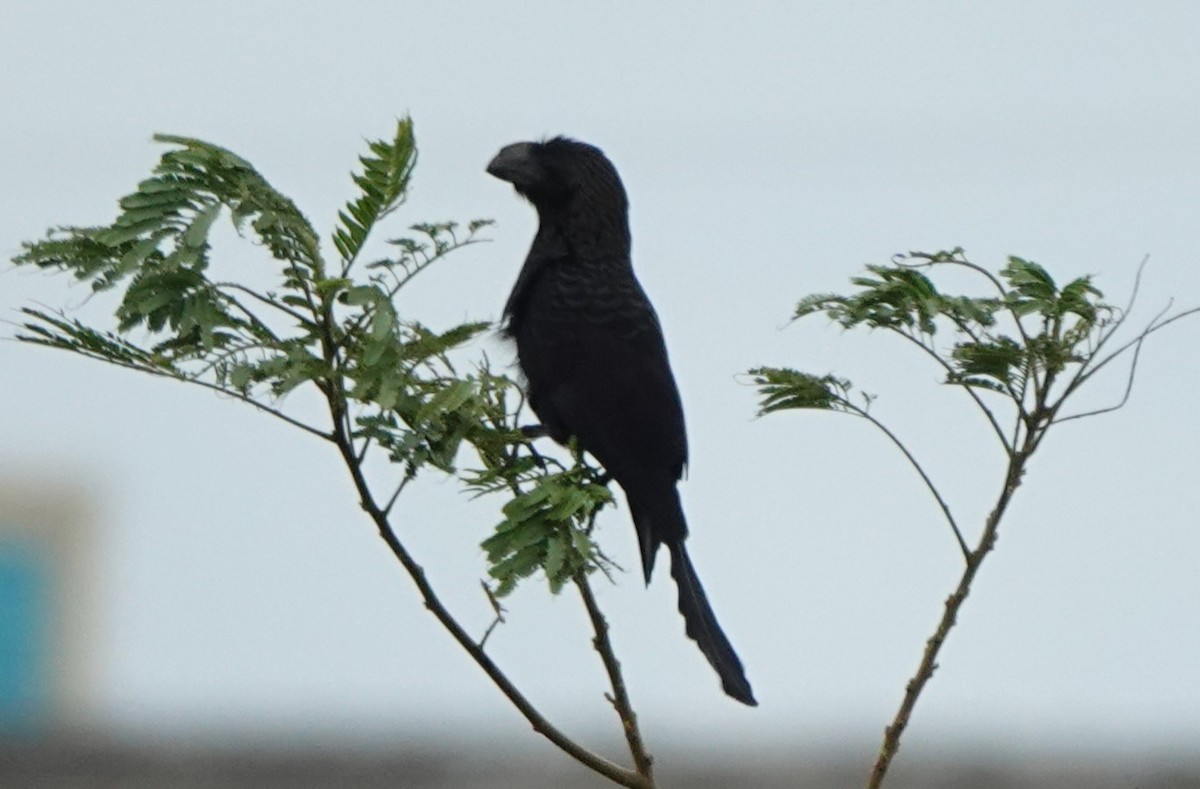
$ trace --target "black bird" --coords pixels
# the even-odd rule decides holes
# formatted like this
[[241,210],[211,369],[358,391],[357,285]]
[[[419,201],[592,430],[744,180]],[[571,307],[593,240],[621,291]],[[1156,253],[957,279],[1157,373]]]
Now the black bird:
[[504,147],[486,168],[491,175],[508,182],[536,207],[540,227],[504,310],[504,333],[514,340],[531,407],[550,436],[562,444],[573,438],[599,461],[625,493],[639,540],[645,580],[648,584],[659,545],[667,545],[686,629],[718,674],[726,694],[746,704],[757,705],[739,659],[717,621],[686,551],[687,526],[676,487],[687,461],[687,443],[681,401],[670,366],[658,317],[632,270],[626,193],[613,165],[598,148],[561,136],[541,142],[521,142]]

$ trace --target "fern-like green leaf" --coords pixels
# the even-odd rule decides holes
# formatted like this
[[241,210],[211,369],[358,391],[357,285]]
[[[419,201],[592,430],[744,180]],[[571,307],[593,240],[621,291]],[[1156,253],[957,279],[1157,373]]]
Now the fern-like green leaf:
[[954,363],[955,371],[952,382],[978,384],[973,380],[981,376],[992,380],[994,384],[1010,385],[1016,377],[1020,375],[1026,359],[1026,353],[1018,343],[1006,336],[999,336],[986,341],[958,343],[951,351],[951,357]]
[[749,371],[763,396],[759,413],[763,415],[781,410],[800,409],[844,410],[851,387],[849,380],[837,378],[831,375],[817,376],[788,368],[759,367]]
[[323,266],[318,237],[311,224],[291,200],[275,189],[243,158],[223,148],[194,138],[160,134],[154,137],[155,141],[182,146],[165,154],[155,172],[158,177],[139,185],[139,193],[144,193],[149,185],[151,195],[177,190],[193,201],[206,205],[214,201],[229,207],[234,224],[240,229],[248,222],[263,243],[275,258],[303,266],[316,278],[323,276]]
[[417,154],[411,118],[399,119],[392,141],[377,140],[368,142],[369,154],[360,157],[362,169],[351,177],[360,190],[357,198],[347,203],[343,211],[339,211],[340,227],[333,232],[333,241],[343,261],[343,271],[348,270],[359,254],[369,234],[377,222],[401,204],[405,198],[416,161]]

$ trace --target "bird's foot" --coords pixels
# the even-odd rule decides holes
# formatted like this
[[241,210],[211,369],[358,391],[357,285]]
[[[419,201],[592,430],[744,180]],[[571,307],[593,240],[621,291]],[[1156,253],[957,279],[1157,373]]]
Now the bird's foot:
[[549,436],[549,430],[540,424],[521,426],[518,428],[525,438],[532,440]]
[[528,425],[517,428],[526,440],[524,445],[539,468],[544,471],[547,466],[546,460],[540,454],[535,447],[533,443],[534,439],[545,437],[549,435],[548,430],[542,425]]

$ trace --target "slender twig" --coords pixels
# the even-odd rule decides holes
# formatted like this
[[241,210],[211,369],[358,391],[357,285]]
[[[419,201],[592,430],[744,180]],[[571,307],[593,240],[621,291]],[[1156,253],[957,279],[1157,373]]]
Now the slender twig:
[[[1101,333],[1095,347],[1089,352],[1089,359],[1097,358],[1101,349],[1121,327],[1130,315],[1139,295],[1144,271],[1149,261],[1149,255],[1145,255],[1138,265],[1130,295],[1125,308],[1119,314],[1107,330]],[[1088,365],[1084,364],[1076,378],[1084,372]]]
[[[249,321],[250,325],[262,331],[273,340],[278,343],[279,339],[277,335],[260,319],[244,305],[239,301],[231,296],[221,291],[219,286],[213,285],[211,290],[215,293],[222,299],[224,303],[236,309]],[[252,295],[261,300],[264,298],[248,289],[244,289]]]
[[[411,254],[409,259],[415,264],[411,270],[405,265],[403,257],[396,260],[387,259],[387,262],[399,265],[404,272],[402,276],[395,274],[395,266],[387,266],[396,283],[385,291],[387,300],[394,300],[400,290],[418,274],[439,260],[452,252],[467,246],[486,242],[489,239],[480,239],[468,238],[432,255],[425,255],[423,261],[418,261]],[[345,326],[342,336],[337,342],[335,347],[340,348],[349,338],[362,329],[370,315],[368,310],[363,313]],[[349,267],[343,273],[344,278]]]
[[492,608],[495,615],[493,620],[486,629],[483,635],[479,640],[478,645],[481,650],[486,649],[486,643],[492,633],[498,625],[505,622],[504,616],[505,610],[485,580],[481,580],[480,585]]
[[[1059,399],[1059,403],[1101,369],[1133,347],[1134,352],[1123,398],[1119,403],[1113,406],[1092,411],[1056,418],[1055,423],[1063,422],[1087,416],[1115,411],[1125,405],[1131,393],[1138,360],[1143,343],[1149,335],[1184,317],[1200,313],[1200,307],[1195,307],[1178,313],[1163,321],[1163,317],[1171,306],[1170,301],[1146,326],[1143,331],[1098,362],[1075,376]],[[1111,335],[1111,331],[1104,337],[1105,341]]]
[[406,482],[401,483],[386,507],[379,506],[366,479],[354,445],[344,390],[344,380],[337,371],[340,354],[338,343],[334,338],[332,309],[326,301],[315,314],[320,322],[322,353],[335,373],[323,386],[332,426],[333,439],[351,476],[362,507],[374,523],[380,536],[415,584],[427,608],[526,719],[533,728],[574,759],[616,783],[634,789],[653,789],[653,780],[646,775],[625,768],[589,750],[550,723],[484,651],[482,643],[474,640],[440,600],[429,583],[422,568],[402,544],[390,524],[389,511]]
[[374,523],[380,536],[413,581],[427,608],[526,719],[533,728],[570,756],[594,771],[620,785],[634,789],[652,789],[653,782],[637,772],[625,768],[587,749],[549,722],[520,691],[461,625],[440,600],[429,583],[424,571],[398,539],[391,527],[387,515],[375,500],[361,468],[355,461],[356,455],[353,445],[345,431],[340,405],[335,398],[330,398],[329,404],[333,423],[334,440],[351,475],[361,506]]
[[176,370],[136,364],[77,347],[68,348],[28,336],[18,336],[17,340],[64,350],[68,350],[86,358],[102,361],[119,367],[196,385],[236,399],[321,439],[333,441],[332,435],[288,415],[277,409],[267,405],[248,394],[210,382],[195,378]]
[[371,447],[374,443],[374,442],[369,435],[363,439],[361,450],[358,451],[357,457],[357,461],[360,465],[364,463],[366,457]]
[[[1000,303],[1005,306],[1015,327],[1021,338],[1021,345],[1025,348],[1031,347],[1031,338],[1026,330],[1020,313],[1008,299],[1009,292],[999,278],[987,269],[964,258],[956,256],[942,261],[934,261],[930,262],[943,262],[964,267],[977,273],[987,279],[1000,295]],[[1044,396],[1043,388],[1044,382],[1039,380],[1035,370],[1031,370],[1026,377],[1026,381],[1018,406],[1024,402],[1025,389],[1030,381],[1034,384],[1034,399],[1040,399]],[[1019,431],[1014,432],[1012,448],[1016,447]],[[1014,449],[1010,448],[1010,457]]]
[[[962,387],[975,402],[987,419],[1007,452],[1011,454],[1014,444],[1010,444],[1008,439],[991,409],[986,405],[973,388],[964,384]],[[946,370],[948,374],[953,375],[955,371],[951,365],[940,355],[936,351],[905,332],[896,330],[897,334],[913,343]]]
[[1010,459],[1005,483],[995,506],[989,515],[977,546],[969,555],[958,584],[952,594],[946,599],[941,620],[927,643],[917,671],[907,684],[903,700],[892,722],[885,730],[884,739],[869,778],[868,789],[878,789],[882,784],[892,759],[899,750],[901,737],[908,724],[919,696],[937,668],[937,658],[950,631],[956,623],[959,610],[970,592],[971,585],[982,562],[995,545],[999,523],[1013,495],[1021,482],[1025,464],[1037,444],[1027,432],[1025,445]]
[[902,453],[921,478],[926,486],[937,502],[954,533],[956,539],[965,560],[970,563],[971,552],[949,507],[924,469],[904,444],[891,430],[865,410],[844,399],[840,399],[841,404],[848,412],[865,419],[885,434]]
[[[209,389],[247,404],[267,414],[325,440],[332,440],[331,434],[309,425],[284,413],[280,410],[267,405],[249,395],[205,381],[185,376],[179,376],[162,373],[149,368],[129,367],[164,377],[173,378]],[[105,361],[123,366],[118,362],[105,358]]]
[[404,276],[398,278],[398,282],[391,292],[393,296],[416,276],[435,262],[452,252],[465,247],[490,242],[490,239],[481,239],[470,236],[462,241],[455,240],[450,246],[436,252],[431,256],[426,254],[424,262],[417,262],[413,269],[404,268]]
[[[249,360],[253,351],[260,350],[267,350],[271,347],[258,341],[237,345],[229,345],[219,351],[210,351],[210,360],[191,369],[188,375],[199,376],[217,369],[230,360],[239,358]],[[185,359],[182,361],[198,361]]]
[[[315,321],[320,324],[322,317],[320,298],[314,299],[314,295],[309,285],[309,278],[303,271],[297,272],[297,263],[294,262],[285,270],[291,280],[298,282],[306,303]],[[312,259],[313,271],[313,280],[318,281],[324,279],[324,264],[318,249]]]
[[1172,305],[1168,304],[1144,330],[1138,335],[1122,345],[1099,362],[1091,367],[1074,381],[1068,391],[1075,389],[1101,369],[1153,333],[1184,317],[1200,313],[1200,307],[1195,307],[1179,312],[1167,319],[1159,320]]
[[401,481],[396,487],[383,508],[383,512],[385,516],[389,516],[393,508],[400,495],[411,480],[415,478],[415,474],[406,473],[403,477]]
[[637,717],[630,702],[619,663],[611,644],[607,622],[597,604],[586,575],[582,571],[574,577],[574,582],[580,593],[592,623],[595,635],[593,643],[603,662],[612,687],[612,694],[607,696],[620,717],[628,746],[637,772],[653,786],[652,758],[645,748],[637,722]]
[[[302,324],[308,324],[312,322],[302,314],[271,298],[240,284],[231,282],[220,282],[212,284],[215,289],[227,288],[240,291],[268,306],[272,307],[288,315]],[[244,313],[250,314],[242,308]]]
[[[969,323],[951,314],[943,313],[953,324],[957,329],[971,339],[974,344],[978,345],[983,342],[980,336],[971,328]],[[918,342],[921,346],[927,349],[930,354],[943,363],[952,377],[955,372],[934,349],[922,342]],[[1003,385],[1004,391],[1011,397],[1017,400],[1017,392],[1007,380],[999,381]],[[970,392],[972,388],[965,384],[960,384]]]
[[944,262],[965,267],[985,277],[993,286],[1001,296],[1000,300],[1007,308],[1025,347],[1029,346],[1030,338],[1026,332],[1020,315],[1013,306],[1007,302],[1006,298],[1008,291],[1000,280],[986,268],[963,258],[952,258]]
[[1113,412],[1120,409],[1126,405],[1131,395],[1141,350],[1143,346],[1144,336],[1137,340],[1132,358],[1123,395],[1120,401],[1114,405],[1099,409],[1078,413],[1055,419],[1055,424],[1081,418]]

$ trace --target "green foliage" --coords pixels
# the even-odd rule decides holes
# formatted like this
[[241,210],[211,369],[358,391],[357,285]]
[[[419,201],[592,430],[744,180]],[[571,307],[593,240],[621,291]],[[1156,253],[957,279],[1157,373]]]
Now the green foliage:
[[590,537],[591,525],[598,510],[612,500],[608,488],[594,480],[593,470],[582,464],[544,477],[535,486],[514,496],[503,508],[504,519],[496,528],[494,534],[481,544],[491,565],[489,573],[498,583],[494,593],[501,597],[512,591],[520,581],[542,568],[554,594],[578,574],[606,565],[606,561]]
[[[945,368],[946,383],[999,393],[1021,407],[1050,409],[1089,374],[1095,351],[1109,337],[1117,310],[1101,301],[1102,295],[1092,284],[1090,277],[1079,277],[1060,288],[1041,265],[1015,256],[1010,258],[997,276],[967,260],[960,249],[932,254],[912,253],[887,265],[869,265],[868,274],[851,280],[858,290],[850,295],[819,294],[802,299],[795,312],[795,319],[821,312],[845,328],[867,327],[894,331],[922,348]],[[850,384],[832,376],[818,377],[783,368],[759,368],[751,372],[763,396],[762,413],[792,408],[841,408]],[[936,287],[932,275],[947,267],[961,267],[976,273],[991,292],[983,296],[945,294]],[[1065,379],[1057,401],[1050,397],[1052,386]],[[947,345],[936,340],[947,333],[952,337]]]
[[[478,468],[465,470],[462,475],[468,486],[478,494],[507,493],[514,496],[503,509],[504,518],[482,545],[491,566],[488,572],[497,583],[494,592],[498,597],[509,594],[519,582],[542,568],[552,593],[558,593],[566,582],[578,575],[600,570],[607,574],[612,565],[590,538],[597,513],[613,502],[605,477],[576,451],[571,466],[536,453],[524,432],[516,427],[521,405],[520,392],[508,379],[492,374],[484,365],[475,375],[483,411],[470,440],[482,465]],[[518,394],[515,403],[508,396]]]
[[[849,295],[819,294],[803,298],[795,310],[795,319],[821,312],[845,328],[882,329],[904,338],[942,368],[947,383],[961,388],[981,411],[1004,449],[1007,462],[1000,491],[972,548],[936,483],[901,438],[868,410],[873,398],[866,395],[863,407],[849,401],[850,382],[832,375],[819,376],[789,368],[760,367],[749,371],[762,397],[760,415],[791,409],[819,409],[855,415],[878,428],[904,456],[939,505],[965,562],[959,584],[945,600],[943,616],[927,644],[917,671],[907,684],[901,706],[886,731],[868,786],[881,785],[920,695],[938,665],[938,658],[981,565],[996,544],[999,525],[1025,475],[1028,463],[1053,424],[1120,409],[1128,400],[1142,343],[1150,334],[1183,317],[1200,313],[1200,306],[1167,316],[1168,308],[1157,314],[1139,333],[1113,350],[1105,350],[1126,320],[1136,297],[1141,267],[1128,306],[1123,312],[1105,303],[1089,277],[1079,277],[1060,287],[1043,266],[1012,255],[997,275],[967,259],[960,248],[931,254],[911,253],[886,265],[868,265],[866,275],[851,279],[857,290]],[[1114,406],[1068,415],[1060,414],[1066,401],[1097,372],[1132,348],[1132,357],[1124,397]],[[977,277],[986,295],[943,293],[934,282],[948,269],[964,270]],[[1008,414],[994,410],[998,401]]]
[[389,143],[380,140],[368,142],[370,154],[359,158],[364,170],[351,176],[360,191],[360,197],[349,202],[339,214],[341,226],[333,232],[333,240],[345,264],[349,264],[357,257],[374,225],[399,205],[406,194],[416,161],[416,149],[411,119],[405,118],[398,123],[394,139]]
[[760,410],[760,415],[788,409],[805,409],[835,410],[844,406],[851,388],[850,382],[831,375],[817,376],[787,368],[774,368],[760,367],[749,371],[764,397]]
[[[26,307],[20,339],[206,387],[236,398],[339,445],[348,462],[359,466],[374,447],[400,468],[396,495],[425,467],[459,475],[474,492],[510,494],[503,521],[485,543],[497,594],[508,594],[520,580],[542,567],[554,591],[575,575],[608,566],[588,536],[596,513],[612,499],[597,471],[579,460],[571,467],[537,457],[517,425],[520,400],[514,382],[489,370],[486,359],[466,374],[458,372],[451,355],[490,326],[476,321],[437,331],[397,311],[396,296],[421,271],[476,239],[489,220],[411,224],[407,235],[386,240],[387,254],[358,265],[378,224],[405,202],[418,157],[411,119],[404,118],[389,139],[369,141],[352,180],[357,191],[340,212],[331,240],[339,263],[328,267],[316,230],[291,200],[276,190],[245,159],[210,142],[160,134],[154,139],[169,146],[150,176],[119,202],[119,214],[109,227],[59,227],[42,240],[25,245],[15,264],[67,272],[99,292],[117,291],[116,331],[97,329],[58,313]],[[278,262],[276,289],[263,289],[213,276],[210,233],[223,214],[241,236],[249,235]],[[329,406],[328,426],[303,423],[285,412],[280,398],[299,388],[316,392]],[[482,468],[460,471],[457,462],[464,446],[473,448]]]

